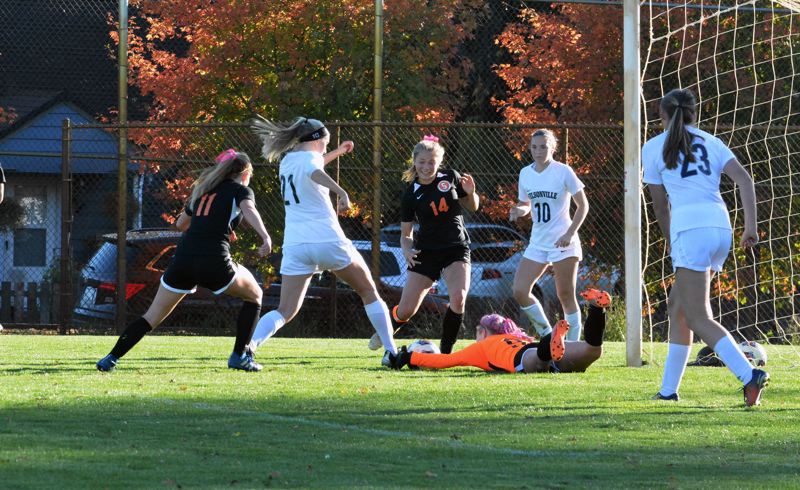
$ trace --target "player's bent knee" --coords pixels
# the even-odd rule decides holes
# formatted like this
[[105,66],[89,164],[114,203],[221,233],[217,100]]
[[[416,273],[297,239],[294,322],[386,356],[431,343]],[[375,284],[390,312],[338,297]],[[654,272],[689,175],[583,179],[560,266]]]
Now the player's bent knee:
[[512,292],[514,298],[517,302],[521,304],[525,304],[529,302],[532,297],[530,291],[525,289],[519,288],[514,288]]

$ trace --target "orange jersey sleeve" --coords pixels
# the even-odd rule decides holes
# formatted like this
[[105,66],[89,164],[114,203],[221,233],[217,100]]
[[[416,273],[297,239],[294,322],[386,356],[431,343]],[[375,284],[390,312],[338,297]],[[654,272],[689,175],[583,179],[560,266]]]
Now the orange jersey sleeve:
[[435,369],[442,369],[459,366],[467,366],[476,367],[486,371],[503,371],[512,373],[516,372],[515,358],[520,349],[530,343],[516,337],[508,335],[493,335],[481,341],[472,344],[461,350],[451,354],[431,354],[414,352],[411,356],[411,362],[413,366]]

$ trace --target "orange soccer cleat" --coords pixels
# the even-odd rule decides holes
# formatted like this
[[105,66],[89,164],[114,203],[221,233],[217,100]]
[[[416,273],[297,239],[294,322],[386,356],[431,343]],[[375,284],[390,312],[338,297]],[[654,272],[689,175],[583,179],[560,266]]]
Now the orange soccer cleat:
[[601,308],[608,308],[611,304],[611,296],[608,292],[597,289],[589,288],[580,293],[581,297],[590,302],[590,304],[597,306]]
[[570,327],[567,321],[561,318],[556,324],[551,334],[550,347],[552,360],[558,362],[563,358],[565,351],[565,338]]

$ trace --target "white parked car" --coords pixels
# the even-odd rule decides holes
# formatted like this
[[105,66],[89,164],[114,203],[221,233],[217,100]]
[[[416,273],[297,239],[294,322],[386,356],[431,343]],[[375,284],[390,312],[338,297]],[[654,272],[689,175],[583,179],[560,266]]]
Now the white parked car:
[[[466,224],[471,241],[471,258],[472,266],[469,296],[502,302],[513,301],[513,278],[528,242],[524,236],[512,228],[503,225],[472,223]],[[577,293],[589,287],[599,288],[613,293],[618,290],[622,276],[619,268],[593,265],[591,259],[585,259],[579,266],[576,287]],[[556,293],[555,280],[549,267],[544,275],[539,279],[534,287],[534,293],[543,303],[546,311],[552,312],[561,311]],[[391,225],[381,229],[381,238],[389,244],[394,245],[399,249],[400,225]],[[440,279],[437,289],[439,295],[447,296],[448,292],[446,282]],[[402,259],[402,250],[398,251]]]

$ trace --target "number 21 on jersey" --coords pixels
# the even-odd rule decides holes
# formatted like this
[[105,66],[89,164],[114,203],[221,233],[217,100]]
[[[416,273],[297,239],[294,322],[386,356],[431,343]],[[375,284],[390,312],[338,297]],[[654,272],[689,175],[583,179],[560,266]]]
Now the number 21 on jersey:
[[439,212],[445,213],[445,212],[449,211],[449,207],[447,204],[445,197],[441,197],[438,206],[438,210],[434,201],[430,201],[430,207],[432,208],[434,216],[438,216]]
[[288,177],[280,174],[281,188],[281,194],[284,200],[284,204],[288,206],[291,204],[286,195],[286,191],[287,183],[290,188],[295,204],[299,204],[300,203],[295,186],[293,180],[293,174],[288,175]]

